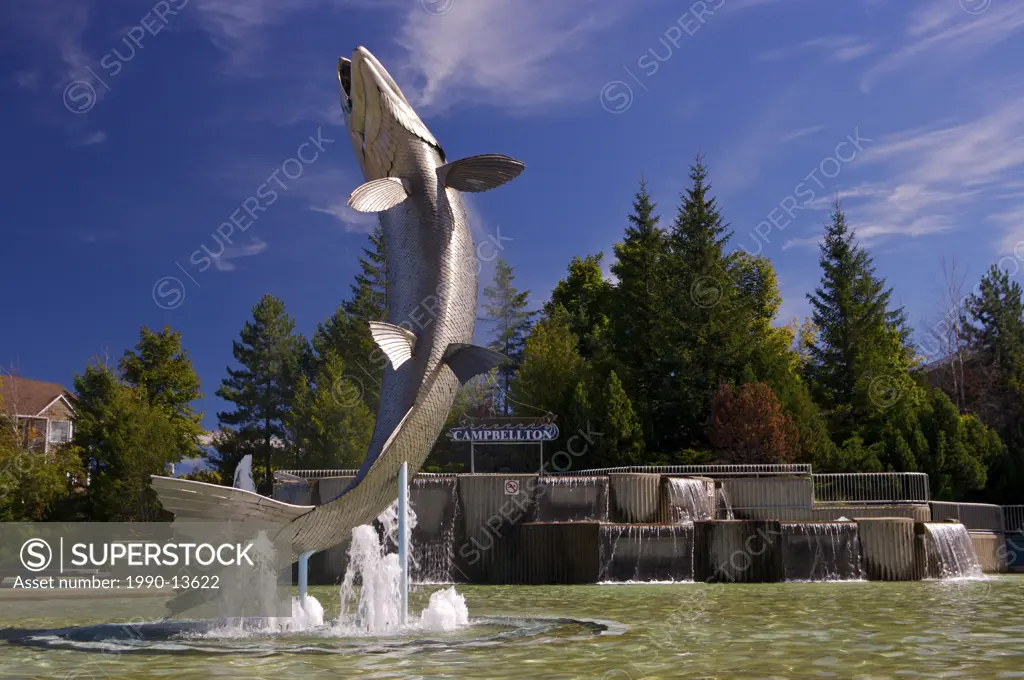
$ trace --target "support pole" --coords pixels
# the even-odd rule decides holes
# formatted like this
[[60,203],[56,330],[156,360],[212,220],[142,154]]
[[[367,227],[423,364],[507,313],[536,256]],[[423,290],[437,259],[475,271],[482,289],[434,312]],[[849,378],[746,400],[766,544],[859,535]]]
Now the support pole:
[[470,472],[475,474],[475,453],[474,444],[471,440],[470,445],[470,464],[471,468]]
[[311,552],[306,552],[299,555],[298,560],[298,591],[300,604],[305,610],[308,588],[308,563]]
[[401,581],[400,585],[401,595],[401,616],[403,625],[408,624],[408,601],[409,579],[408,563],[409,553],[408,508],[408,462],[403,462],[399,471],[398,490],[398,538],[399,560],[401,571]]

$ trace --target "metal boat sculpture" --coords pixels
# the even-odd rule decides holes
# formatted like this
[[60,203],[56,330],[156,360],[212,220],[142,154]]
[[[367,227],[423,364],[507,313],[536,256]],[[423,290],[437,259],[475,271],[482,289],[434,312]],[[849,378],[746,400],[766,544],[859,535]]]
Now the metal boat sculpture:
[[302,553],[322,551],[345,540],[354,527],[371,522],[397,497],[397,475],[403,461],[413,474],[421,467],[443,427],[460,385],[504,362],[504,356],[472,344],[477,298],[477,270],[472,239],[460,192],[483,192],[512,180],[524,170],[523,163],[503,155],[481,155],[447,163],[444,152],[387,71],[367,49],[358,46],[351,59],[339,58],[338,71],[342,108],[355,153],[367,181],[352,193],[348,204],[357,211],[379,213],[386,249],[388,321],[370,324],[372,337],[388,359],[373,437],[360,471],[340,496],[318,506],[293,505],[242,490],[155,475],[152,483],[163,505],[177,520],[256,520],[288,523],[294,532],[292,561]]

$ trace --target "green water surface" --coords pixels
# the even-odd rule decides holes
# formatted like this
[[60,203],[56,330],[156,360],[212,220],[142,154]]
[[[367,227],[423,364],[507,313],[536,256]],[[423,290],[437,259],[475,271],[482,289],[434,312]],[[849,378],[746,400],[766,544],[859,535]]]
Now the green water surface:
[[[126,678],[254,678],[280,680],[295,678],[601,678],[607,680],[639,680],[643,678],[871,678],[1024,678],[1024,576],[996,576],[980,581],[887,583],[880,582],[741,584],[605,585],[566,587],[530,587],[460,586],[475,624],[459,631],[396,636],[292,635],[283,640],[251,638],[206,641],[172,651],[144,647],[136,651],[57,649],[0,642],[0,677],[99,680]],[[12,620],[0,610],[0,625],[21,629],[55,628],[91,623],[85,615],[56,620]],[[331,587],[310,590],[326,606],[328,616],[337,614],[337,591]],[[417,589],[410,608],[417,613],[435,587]]]

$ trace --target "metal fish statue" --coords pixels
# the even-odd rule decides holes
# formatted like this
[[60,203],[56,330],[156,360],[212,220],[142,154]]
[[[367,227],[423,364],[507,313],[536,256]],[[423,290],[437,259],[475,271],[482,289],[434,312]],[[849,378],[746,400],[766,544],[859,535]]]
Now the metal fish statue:
[[419,470],[443,427],[460,385],[500,364],[506,357],[472,343],[477,300],[477,263],[461,192],[481,192],[503,185],[523,172],[524,164],[507,156],[491,154],[447,162],[443,151],[388,72],[365,47],[357,47],[351,59],[339,58],[338,71],[342,109],[355,154],[367,181],[352,193],[348,203],[356,211],[378,213],[383,230],[386,256],[388,321],[370,323],[371,336],[387,358],[375,428],[366,458],[353,482],[337,497],[318,506],[295,506],[241,490],[154,475],[153,485],[166,509],[182,520],[263,520],[293,523],[293,560],[301,553],[322,551],[344,541],[354,527],[371,522],[397,497],[397,475],[402,462],[408,462],[411,474]]

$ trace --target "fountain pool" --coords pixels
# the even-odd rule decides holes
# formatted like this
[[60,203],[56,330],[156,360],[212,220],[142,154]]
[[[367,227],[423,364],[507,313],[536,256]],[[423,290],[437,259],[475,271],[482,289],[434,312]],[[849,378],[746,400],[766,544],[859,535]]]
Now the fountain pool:
[[[469,624],[450,631],[398,631],[388,634],[342,633],[326,629],[271,636],[213,637],[140,626],[141,638],[99,644],[82,638],[104,637],[100,629],[78,628],[77,636],[53,629],[89,624],[88,606],[71,607],[62,620],[17,621],[17,630],[7,629],[0,644],[0,677],[68,680],[173,678],[204,680],[215,678],[266,678],[276,680],[318,677],[428,678],[523,678],[637,680],[641,678],[772,677],[799,678],[966,677],[1019,678],[1024,665],[1024,577],[996,576],[983,579],[943,581],[814,583],[543,586],[459,586],[470,612]],[[328,619],[341,613],[335,587],[312,587],[309,592],[325,604]],[[417,588],[411,595],[410,610],[419,613],[443,586]],[[40,629],[34,639],[27,639],[29,629]],[[1,613],[0,625],[13,625]]]

